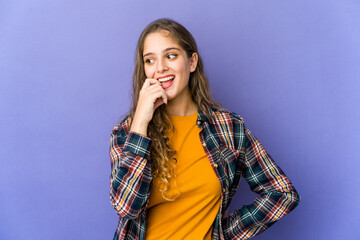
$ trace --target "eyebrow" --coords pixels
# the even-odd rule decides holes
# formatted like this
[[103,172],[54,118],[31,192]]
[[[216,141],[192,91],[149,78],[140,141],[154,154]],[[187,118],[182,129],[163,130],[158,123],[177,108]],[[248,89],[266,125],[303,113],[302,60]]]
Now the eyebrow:
[[[165,52],[172,50],[176,50],[180,51],[180,49],[175,47],[169,47],[171,48],[167,48],[162,51]],[[148,53],[147,52],[144,56],[143,54],[143,58],[149,55],[153,55],[155,53],[150,53],[152,52]]]

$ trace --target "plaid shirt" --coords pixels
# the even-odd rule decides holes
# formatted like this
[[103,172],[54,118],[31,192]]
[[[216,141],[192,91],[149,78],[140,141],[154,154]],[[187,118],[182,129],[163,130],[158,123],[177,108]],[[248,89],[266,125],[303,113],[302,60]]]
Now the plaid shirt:
[[[198,109],[197,125],[201,130],[199,136],[207,156],[219,180],[222,190],[220,207],[213,224],[212,239],[247,239],[261,233],[296,207],[300,201],[300,197],[291,182],[280,168],[276,164],[261,144],[249,130],[245,127],[243,118],[227,109],[207,108],[213,118],[209,119]],[[130,131],[131,118],[127,115],[122,121],[115,126],[111,134],[110,152],[111,164],[110,189],[110,197],[111,203],[119,216],[118,226],[113,239],[145,239],[147,206],[148,206],[152,180],[151,171],[150,147],[152,141],[149,137]],[[227,209],[238,187],[241,176],[244,176],[252,191],[260,195],[249,205],[245,205],[226,216]]]

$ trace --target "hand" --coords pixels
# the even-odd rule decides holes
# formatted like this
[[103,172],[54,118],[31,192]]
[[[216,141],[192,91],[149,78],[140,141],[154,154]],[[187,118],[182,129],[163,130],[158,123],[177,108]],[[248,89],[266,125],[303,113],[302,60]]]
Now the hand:
[[139,97],[137,106],[131,130],[141,133],[146,136],[147,125],[151,120],[153,116],[154,110],[162,104],[167,104],[167,97],[165,91],[161,86],[161,84],[157,79],[147,78],[144,83],[139,93]]

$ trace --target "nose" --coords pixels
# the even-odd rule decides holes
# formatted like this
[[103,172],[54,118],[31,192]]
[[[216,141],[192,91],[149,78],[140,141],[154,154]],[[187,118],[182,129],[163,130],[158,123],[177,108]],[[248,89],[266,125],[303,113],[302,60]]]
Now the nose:
[[168,68],[165,61],[162,59],[161,58],[158,62],[157,68],[157,72],[160,73],[164,72],[164,71],[168,70]]

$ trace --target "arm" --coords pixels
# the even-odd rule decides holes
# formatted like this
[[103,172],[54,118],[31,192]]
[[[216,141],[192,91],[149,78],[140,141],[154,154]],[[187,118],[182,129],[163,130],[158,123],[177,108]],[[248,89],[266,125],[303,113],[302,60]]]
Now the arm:
[[248,129],[244,127],[244,137],[245,135],[244,145],[245,153],[240,155],[240,159],[243,169],[244,176],[252,191],[261,195],[255,199],[253,203],[249,205],[245,205],[239,209],[231,213],[227,217],[222,220],[225,238],[228,239],[246,239],[254,236],[262,232],[291,211],[300,203],[300,197],[291,182],[280,168],[273,160],[260,143]]
[[111,172],[110,179],[110,197],[111,203],[119,216],[125,218],[133,219],[138,217],[145,208],[147,200],[150,194],[151,182],[152,178],[151,173],[150,154],[149,150],[151,145],[152,140],[144,135],[129,130],[129,119],[115,126],[111,134],[110,145]]

